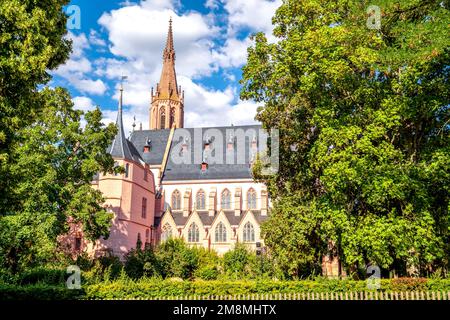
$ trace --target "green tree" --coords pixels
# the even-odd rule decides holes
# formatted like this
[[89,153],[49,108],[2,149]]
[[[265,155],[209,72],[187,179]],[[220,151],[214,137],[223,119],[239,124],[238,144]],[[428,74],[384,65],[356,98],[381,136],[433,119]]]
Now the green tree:
[[[255,177],[266,182],[274,203],[271,218],[262,228],[265,241],[286,272],[294,276],[317,270],[331,240],[349,272],[361,265],[374,262],[381,267],[403,273],[415,266],[421,274],[448,267],[450,221],[449,210],[449,186],[450,148],[448,136],[450,95],[449,76],[450,70],[448,24],[450,20],[449,1],[431,0],[374,1],[346,0],[284,0],[273,19],[277,43],[269,43],[264,34],[254,35],[255,44],[248,49],[248,63],[244,68],[242,98],[255,100],[265,106],[259,108],[257,116],[265,128],[280,128],[280,170],[275,176],[264,177],[255,169]],[[367,25],[369,5],[377,5],[381,10],[381,29],[370,29]]]
[[9,164],[9,169],[14,179],[15,188],[10,190],[8,214],[0,218],[0,262],[3,266],[15,272],[22,268],[48,262],[55,258],[58,245],[58,236],[65,234],[69,227],[69,221],[82,226],[85,237],[90,240],[108,236],[112,217],[102,206],[104,201],[101,192],[91,187],[91,181],[98,172],[111,172],[115,162],[105,151],[117,130],[112,124],[105,128],[101,121],[101,111],[97,109],[84,115],[86,123],[82,130],[80,123],[82,112],[73,109],[73,103],[67,91],[61,88],[52,89],[44,88],[38,95],[42,109],[37,119],[30,125],[20,128],[16,133],[17,137],[9,154],[14,161]]
[[158,246],[155,253],[160,265],[164,277],[177,277],[185,279],[193,278],[194,273],[199,264],[199,252],[194,248],[189,248],[182,239],[169,239]]
[[235,279],[239,279],[246,276],[246,270],[250,262],[250,258],[251,254],[245,245],[237,243],[233,249],[226,252],[223,257],[224,272],[230,277]]
[[64,37],[66,33],[66,16],[61,8],[70,1],[66,0],[45,0],[41,1],[29,0],[1,0],[0,5],[0,215],[6,214],[9,210],[10,201],[9,196],[16,187],[15,179],[10,170],[9,164],[12,160],[10,152],[13,144],[17,137],[17,131],[33,122],[42,110],[37,86],[46,83],[50,80],[49,70],[54,70],[68,58],[72,43]]

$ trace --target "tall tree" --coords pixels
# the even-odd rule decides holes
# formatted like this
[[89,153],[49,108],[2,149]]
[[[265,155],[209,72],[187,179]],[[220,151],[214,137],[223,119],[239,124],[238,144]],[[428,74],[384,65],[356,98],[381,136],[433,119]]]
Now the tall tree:
[[71,47],[71,41],[65,38],[67,17],[63,11],[63,6],[67,4],[70,0],[1,0],[0,5],[0,183],[0,215],[8,211],[9,202],[8,197],[13,187],[14,178],[10,176],[8,164],[10,160],[10,149],[19,129],[24,126],[30,124],[41,110],[41,106],[38,102],[37,86],[46,83],[50,80],[49,70],[55,69],[68,58]]
[[[449,111],[450,97],[449,74],[450,70],[449,1],[433,0],[372,1],[350,0],[284,0],[273,19],[277,43],[269,43],[264,34],[256,34],[254,45],[248,49],[248,63],[244,68],[242,98],[255,100],[264,104],[256,115],[265,128],[280,128],[280,170],[275,176],[263,177],[255,169],[255,175],[267,183],[275,205],[271,218],[263,227],[264,240],[288,274],[298,275],[320,267],[321,257],[326,253],[329,240],[335,244],[342,260],[349,272],[364,264],[375,263],[381,267],[403,273],[414,268],[422,274],[448,267],[450,235],[449,194],[450,178]],[[381,28],[376,28],[377,8],[369,5],[380,7]]]
[[106,150],[116,131],[114,124],[106,127],[101,123],[101,111],[97,109],[84,115],[86,124],[83,129],[80,121],[83,112],[73,110],[73,104],[67,91],[61,88],[51,89],[42,87],[51,79],[49,72],[67,60],[71,49],[71,41],[66,39],[66,16],[62,8],[69,0],[1,0],[0,5],[0,266],[16,272],[26,267],[51,261],[55,256],[59,236],[68,231],[70,221],[82,225],[85,237],[92,240],[108,236],[112,216],[102,208],[102,194],[90,187],[91,180],[97,172],[113,172],[113,160]]
[[112,172],[114,161],[105,151],[116,132],[116,127],[112,124],[105,128],[101,121],[102,114],[98,108],[84,115],[86,125],[81,129],[81,111],[74,110],[72,101],[67,91],[61,88],[51,89],[46,88],[40,92],[39,98],[43,109],[41,115],[33,123],[18,130],[17,134],[18,140],[9,153],[14,162],[10,166],[11,175],[15,177],[15,188],[9,196],[8,214],[0,218],[0,260],[4,267],[16,272],[26,267],[52,261],[58,248],[58,236],[65,234],[70,226],[69,222],[82,225],[85,237],[90,240],[108,236],[112,217],[102,206],[103,200],[101,192],[91,187],[91,182],[95,174],[104,171]]

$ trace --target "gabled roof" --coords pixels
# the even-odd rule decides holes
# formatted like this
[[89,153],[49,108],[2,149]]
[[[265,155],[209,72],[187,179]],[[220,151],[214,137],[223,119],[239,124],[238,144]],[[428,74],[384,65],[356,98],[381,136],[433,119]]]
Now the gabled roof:
[[[190,152],[192,163],[188,164],[179,164],[174,162],[175,153],[180,151],[175,148],[181,141],[171,141],[171,145],[166,167],[163,176],[163,181],[192,180],[231,179],[252,179],[252,175],[250,163],[250,137],[247,137],[244,146],[245,154],[244,163],[238,163],[237,152],[234,152],[233,164],[227,164],[225,158],[222,164],[216,164],[210,163],[207,170],[203,172],[200,167],[201,163],[194,163],[194,146],[198,142],[193,142],[189,140],[188,152]],[[170,129],[162,129],[160,130],[146,130],[136,131],[131,134],[130,140],[134,145],[143,161],[150,165],[158,165],[162,164],[165,151],[170,135]],[[191,138],[194,139],[194,130],[202,129],[202,134],[211,129],[219,131],[226,140],[230,132],[237,130],[242,130],[245,132],[254,130],[256,132],[261,129],[261,125],[247,125],[243,126],[235,126],[215,127],[189,128],[175,129],[174,137],[181,136],[181,130],[185,130],[189,133]],[[149,153],[142,153],[147,140],[151,140],[151,147]],[[227,141],[223,140],[223,146],[224,158],[226,154]],[[203,147],[203,141],[198,144]]]
[[[248,140],[244,143],[245,155],[244,163],[238,163],[237,152],[234,152],[234,160],[232,164],[227,164],[225,159],[228,135],[236,130],[242,129],[244,132],[248,130],[254,130],[257,132],[261,129],[261,125],[249,125],[245,126],[208,127],[200,128],[193,128],[175,129],[175,138],[178,130],[187,130],[190,134],[191,138],[194,139],[194,130],[199,129],[204,133],[208,130],[218,130],[226,141],[222,141],[224,158],[222,164],[218,164],[208,163],[208,169],[202,172],[200,163],[194,163],[194,145],[197,145],[197,142],[190,142],[188,150],[192,160],[190,164],[182,164],[174,163],[175,154],[178,150],[174,147],[181,141],[173,141],[171,147],[166,168],[163,177],[163,181],[192,180],[228,179],[252,179],[252,175],[250,163],[250,141]],[[198,144],[203,147],[203,141]]]

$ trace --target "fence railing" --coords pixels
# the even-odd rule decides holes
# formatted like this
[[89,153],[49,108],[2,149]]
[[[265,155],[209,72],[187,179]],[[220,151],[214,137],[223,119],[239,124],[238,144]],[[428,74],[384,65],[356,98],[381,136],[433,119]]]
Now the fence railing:
[[[411,291],[389,292],[375,291],[355,292],[349,291],[351,292],[326,292],[316,293],[312,292],[298,293],[257,294],[235,295],[199,295],[177,296],[150,298],[152,300],[450,300],[450,292],[432,291]],[[125,300],[150,300],[148,298],[125,298]]]

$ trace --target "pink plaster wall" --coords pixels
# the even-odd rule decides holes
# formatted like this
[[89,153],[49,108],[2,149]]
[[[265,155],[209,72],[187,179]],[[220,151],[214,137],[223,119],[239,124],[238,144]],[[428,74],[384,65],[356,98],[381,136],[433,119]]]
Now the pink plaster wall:
[[[116,176],[110,174],[106,175],[100,175],[98,185],[98,189],[103,193],[105,200],[105,205],[114,215],[113,223],[110,232],[109,238],[105,240],[101,239],[89,247],[88,251],[95,255],[99,255],[106,250],[111,251],[114,255],[122,256],[131,249],[136,247],[137,238],[139,232],[143,245],[146,241],[150,242],[152,234],[152,225],[154,221],[155,201],[155,195],[154,180],[152,172],[147,168],[140,164],[132,162],[116,159],[119,165],[125,166],[128,162],[129,166],[129,173],[127,178],[124,173]],[[147,204],[146,217],[142,218],[142,199],[147,198]],[[144,170],[147,170],[147,180],[144,180]]]

